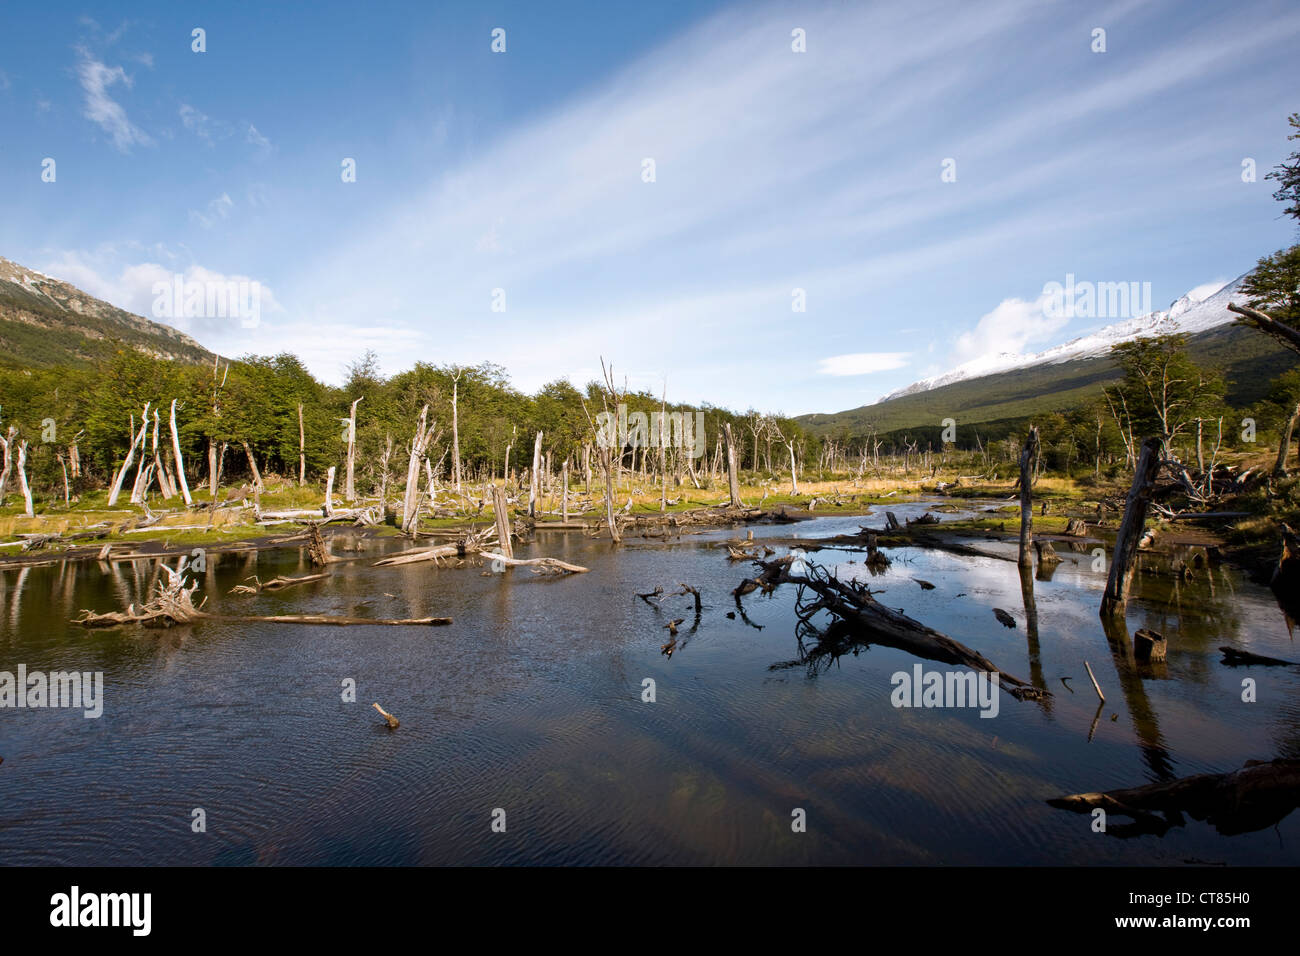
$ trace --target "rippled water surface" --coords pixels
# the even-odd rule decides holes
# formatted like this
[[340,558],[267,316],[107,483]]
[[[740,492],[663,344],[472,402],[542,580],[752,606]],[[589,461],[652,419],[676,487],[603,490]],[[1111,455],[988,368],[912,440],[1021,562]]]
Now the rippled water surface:
[[[998,716],[982,720],[975,710],[895,709],[890,677],[917,659],[878,645],[841,657],[816,675],[796,664],[794,588],[744,598],[751,626],[738,617],[729,591],[752,570],[715,546],[738,531],[686,535],[669,543],[631,538],[621,549],[574,534],[543,533],[518,556],[548,554],[591,567],[590,574],[551,580],[518,568],[500,576],[471,568],[336,566],[330,580],[248,598],[227,593],[247,576],[306,573],[306,556],[294,550],[211,556],[199,593],[220,613],[332,613],[371,617],[452,616],[449,628],[207,622],[167,630],[88,631],[65,623],[82,608],[113,611],[141,598],[157,570],[152,562],[44,566],[0,571],[0,669],[103,671],[106,709],[98,721],[67,710],[0,710],[0,864],[866,863],[870,864],[1300,862],[1300,826],[1294,813],[1275,828],[1228,838],[1193,820],[1165,835],[1122,839],[1091,832],[1089,818],[1049,808],[1048,797],[1239,768],[1246,759],[1300,755],[1298,669],[1231,669],[1219,663],[1218,645],[1229,644],[1276,657],[1300,657],[1272,595],[1225,567],[1197,572],[1191,581],[1145,576],[1129,614],[1129,628],[1150,627],[1169,637],[1168,665],[1138,670],[1095,615],[1104,583],[1089,554],[1068,552],[1050,581],[1034,581],[1037,639],[1028,634],[1022,584],[1006,544],[974,540],[980,557],[909,548],[892,550],[892,568],[870,581],[883,601],[979,650],[1005,670],[1053,691],[1042,704],[1001,697]],[[875,515],[754,528],[756,538],[823,537],[883,522]],[[706,606],[696,631],[689,597],[670,597],[654,609],[633,595],[681,582],[700,588]],[[810,559],[862,575],[860,552],[822,550]],[[662,656],[667,620],[685,618],[676,653]],[[397,715],[402,727],[390,733],[369,705],[375,700]],[[1108,697],[1101,713],[1083,667],[1087,660]],[[374,557],[406,545],[387,538],[364,543]],[[1244,677],[1258,681],[1258,702],[1241,702]],[[791,832],[792,809],[807,811],[807,833]],[[356,679],[359,702],[342,702],[343,679]],[[506,811],[506,833],[490,832],[493,808]],[[195,807],[206,812],[207,833],[190,832]],[[641,701],[645,678],[655,680],[657,702]],[[1010,611],[1018,626],[999,625],[993,607]],[[891,506],[904,519],[924,506]]]

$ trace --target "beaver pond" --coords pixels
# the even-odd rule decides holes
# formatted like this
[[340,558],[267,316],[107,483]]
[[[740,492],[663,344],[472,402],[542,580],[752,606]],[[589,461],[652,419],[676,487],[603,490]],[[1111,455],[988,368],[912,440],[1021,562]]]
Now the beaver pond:
[[[913,546],[888,549],[889,569],[869,576],[857,548],[809,550],[807,561],[870,584],[880,601],[981,652],[1001,668],[1051,692],[1039,701],[1001,695],[995,717],[971,707],[907,708],[891,704],[892,676],[928,662],[888,646],[858,644],[833,655],[801,656],[794,584],[745,595],[741,615],[730,592],[756,570],[720,545],[746,533],[733,527],[661,540],[628,538],[621,547],[576,533],[540,532],[515,557],[551,556],[590,568],[587,574],[545,577],[520,566],[498,574],[473,557],[460,568],[426,563],[376,569],[361,559],[332,566],[329,579],[249,596],[228,593],[249,578],[311,573],[305,548],[209,554],[195,597],[224,614],[337,614],[381,618],[451,616],[446,627],[327,626],[211,620],[173,627],[88,630],[68,622],[83,609],[118,610],[142,601],[158,570],[155,561],[54,563],[0,571],[0,670],[103,672],[103,715],[91,720],[74,708],[0,709],[0,864],[1300,864],[1300,817],[1233,836],[1190,818],[1159,836],[1093,832],[1091,817],[1049,807],[1048,798],[1239,769],[1246,760],[1300,756],[1300,668],[1224,666],[1221,644],[1287,660],[1300,657],[1274,595],[1226,565],[1136,577],[1127,628],[1150,628],[1168,638],[1167,662],[1135,665],[1124,635],[1106,635],[1096,612],[1106,580],[1087,544],[1066,548],[1051,580],[1033,580],[1034,635],[1011,542],[967,539],[980,555]],[[835,516],[751,529],[786,554],[792,536],[811,541],[884,524],[880,508],[868,517]],[[363,538],[356,545],[373,558],[411,546],[399,538]],[[698,627],[691,596],[674,594],[684,582],[702,593]],[[889,506],[903,520],[926,510],[916,502]],[[370,705],[376,701],[401,720],[391,731]],[[661,652],[675,620],[682,619],[672,655]],[[1107,698],[1100,711],[1085,660]],[[666,593],[657,603],[636,597],[659,587]],[[1243,701],[1244,679],[1255,682],[1254,701]]]

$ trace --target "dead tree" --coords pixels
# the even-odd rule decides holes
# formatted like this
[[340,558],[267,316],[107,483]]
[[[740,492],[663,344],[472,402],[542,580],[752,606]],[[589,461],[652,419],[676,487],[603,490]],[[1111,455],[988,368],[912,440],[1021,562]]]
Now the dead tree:
[[176,402],[174,398],[171,403],[169,423],[175,459],[177,479],[181,493],[187,507],[193,503],[185,474],[185,469],[176,422]]
[[[601,357],[603,384],[601,393],[603,413],[599,418],[607,424],[597,424],[583,399],[583,409],[598,449],[599,461],[605,480],[604,504],[607,525],[613,543],[619,543],[621,538],[613,506],[615,475],[615,446],[621,461],[622,446],[612,422],[610,406],[617,408],[620,398],[614,382],[612,366],[607,367]],[[588,486],[591,479],[588,474]]]
[[9,426],[5,435],[0,438],[0,449],[3,453],[3,467],[0,471],[0,506],[2,506],[8,481],[12,471],[13,457],[18,430],[15,426]]
[[421,411],[410,447],[406,484],[404,490],[402,528],[403,533],[410,534],[417,528],[420,505],[419,480],[420,462],[424,457],[433,432],[433,426],[426,423],[429,407],[426,403]]
[[543,432],[538,430],[535,440],[530,478],[528,513],[530,517],[535,518],[537,514],[538,502],[541,492],[540,479],[541,457],[541,448],[543,437]]
[[[125,459],[115,478],[108,497],[108,505],[111,507],[115,505],[120,494],[125,477],[134,459],[137,444],[143,449],[147,424],[147,419],[142,425],[140,431],[133,436],[131,444]],[[145,409],[147,414],[148,407],[147,403]]]
[[513,559],[514,555],[511,538],[511,528],[505,491],[503,487],[494,484],[492,488],[493,496],[493,506],[499,545],[502,553],[505,557]]
[[265,490],[261,474],[256,462],[253,450],[247,441],[241,441],[242,446],[245,451],[247,459],[253,479],[255,491],[259,494]]
[[17,458],[17,470],[21,492],[24,498],[26,516],[34,518],[34,512],[32,495],[25,471],[28,443],[24,440],[19,443]]
[[1021,520],[1018,562],[1020,566],[1029,568],[1033,565],[1032,546],[1032,492],[1034,467],[1039,451],[1039,433],[1036,426],[1031,426],[1020,456],[1020,496]]
[[1274,478],[1284,478],[1287,474],[1286,464],[1296,427],[1300,424],[1300,403],[1297,403],[1294,410],[1283,427],[1279,440],[1279,446],[1276,461],[1272,473]]
[[738,508],[744,506],[740,494],[740,488],[739,484],[736,446],[730,422],[725,422],[723,427],[725,436],[730,502],[730,506]]
[[349,502],[354,502],[356,497],[354,476],[355,466],[356,408],[363,397],[359,397],[351,403],[349,418],[343,421],[347,426],[347,449],[345,483],[345,499]]
[[1252,307],[1229,303],[1227,309],[1243,317],[1237,322],[1270,335],[1284,345],[1296,351],[1300,351],[1300,331],[1274,319],[1267,314]]
[[[904,650],[919,657],[999,675],[1001,687],[1017,699],[1038,699],[1048,696],[1047,692],[1002,670],[975,650],[877,601],[866,586],[840,580],[819,566],[801,559],[801,567],[795,567],[793,554],[776,560],[754,562],[763,572],[754,580],[743,582],[734,592],[738,607],[741,594],[759,588],[769,590],[784,582],[800,585],[800,596],[796,604],[796,613],[802,625],[809,626],[811,618],[820,611],[826,610],[841,622],[838,629],[822,632],[820,636],[833,641],[847,634],[859,643],[880,644]],[[804,601],[804,588],[818,596],[816,600]]]
[[1139,545],[1143,535],[1155,480],[1161,465],[1161,438],[1152,436],[1144,441],[1132,484],[1126,500],[1125,511],[1116,538],[1115,549],[1099,614],[1104,618],[1123,618]]
[[299,486],[302,487],[305,483],[305,433],[303,417],[303,403],[298,403],[298,419],[300,443],[299,441],[300,453]]
[[452,414],[452,477],[454,490],[458,494],[462,492],[461,481],[461,467],[459,449],[458,414],[458,385],[459,379],[463,373],[462,369],[457,369],[453,379]]

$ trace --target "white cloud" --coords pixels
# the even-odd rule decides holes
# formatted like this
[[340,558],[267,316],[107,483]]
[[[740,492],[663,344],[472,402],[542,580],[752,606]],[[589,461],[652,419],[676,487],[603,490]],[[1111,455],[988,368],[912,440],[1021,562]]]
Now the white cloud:
[[[200,284],[213,286],[257,282],[257,296],[262,328],[270,317],[284,314],[285,310],[269,287],[245,274],[220,272],[192,262],[183,266],[178,260],[168,265],[153,261],[121,264],[124,252],[137,250],[107,246],[94,253],[65,252],[60,259],[44,264],[41,271],[66,281],[92,295],[125,310],[180,329],[192,335],[207,347],[224,354],[240,354],[250,350],[249,337],[256,332],[241,326],[239,317],[174,317],[155,314],[155,286],[160,283],[173,284],[178,274],[187,285]],[[161,258],[179,260],[178,256],[163,250],[154,250],[165,254]]]
[[1205,300],[1219,291],[1227,284],[1228,279],[1218,279],[1197,286],[1188,291],[1187,297],[1196,303]]
[[129,119],[124,108],[109,95],[110,88],[119,83],[128,89],[132,87],[132,80],[120,66],[111,67],[93,58],[85,48],[79,48],[80,61],[77,68],[78,77],[85,96],[84,116],[97,124],[112,137],[113,145],[124,154],[134,145],[152,146],[153,139]]
[[1021,354],[1028,345],[1045,342],[1069,323],[1067,316],[1053,317],[1046,315],[1045,309],[1050,297],[1041,295],[1032,302],[1017,298],[1004,299],[998,306],[980,318],[973,329],[959,335],[955,342],[952,357],[955,364],[1007,353]]
[[837,376],[859,376],[898,369],[907,365],[911,353],[897,352],[880,352],[876,353],[859,353],[847,354],[819,359],[819,374]]

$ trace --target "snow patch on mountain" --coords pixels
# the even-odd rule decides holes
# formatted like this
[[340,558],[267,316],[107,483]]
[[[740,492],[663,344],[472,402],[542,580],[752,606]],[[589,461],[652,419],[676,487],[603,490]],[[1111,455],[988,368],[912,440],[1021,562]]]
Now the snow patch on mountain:
[[940,375],[921,380],[881,397],[878,402],[927,391],[957,382],[1029,367],[1104,356],[1117,344],[1143,338],[1182,333],[1196,334],[1234,321],[1234,315],[1227,310],[1229,302],[1244,304],[1247,297],[1238,291],[1244,274],[1203,299],[1194,296],[1206,287],[1202,286],[1177,299],[1167,309],[1120,321],[1041,352],[1024,354],[1010,352],[981,356]]

